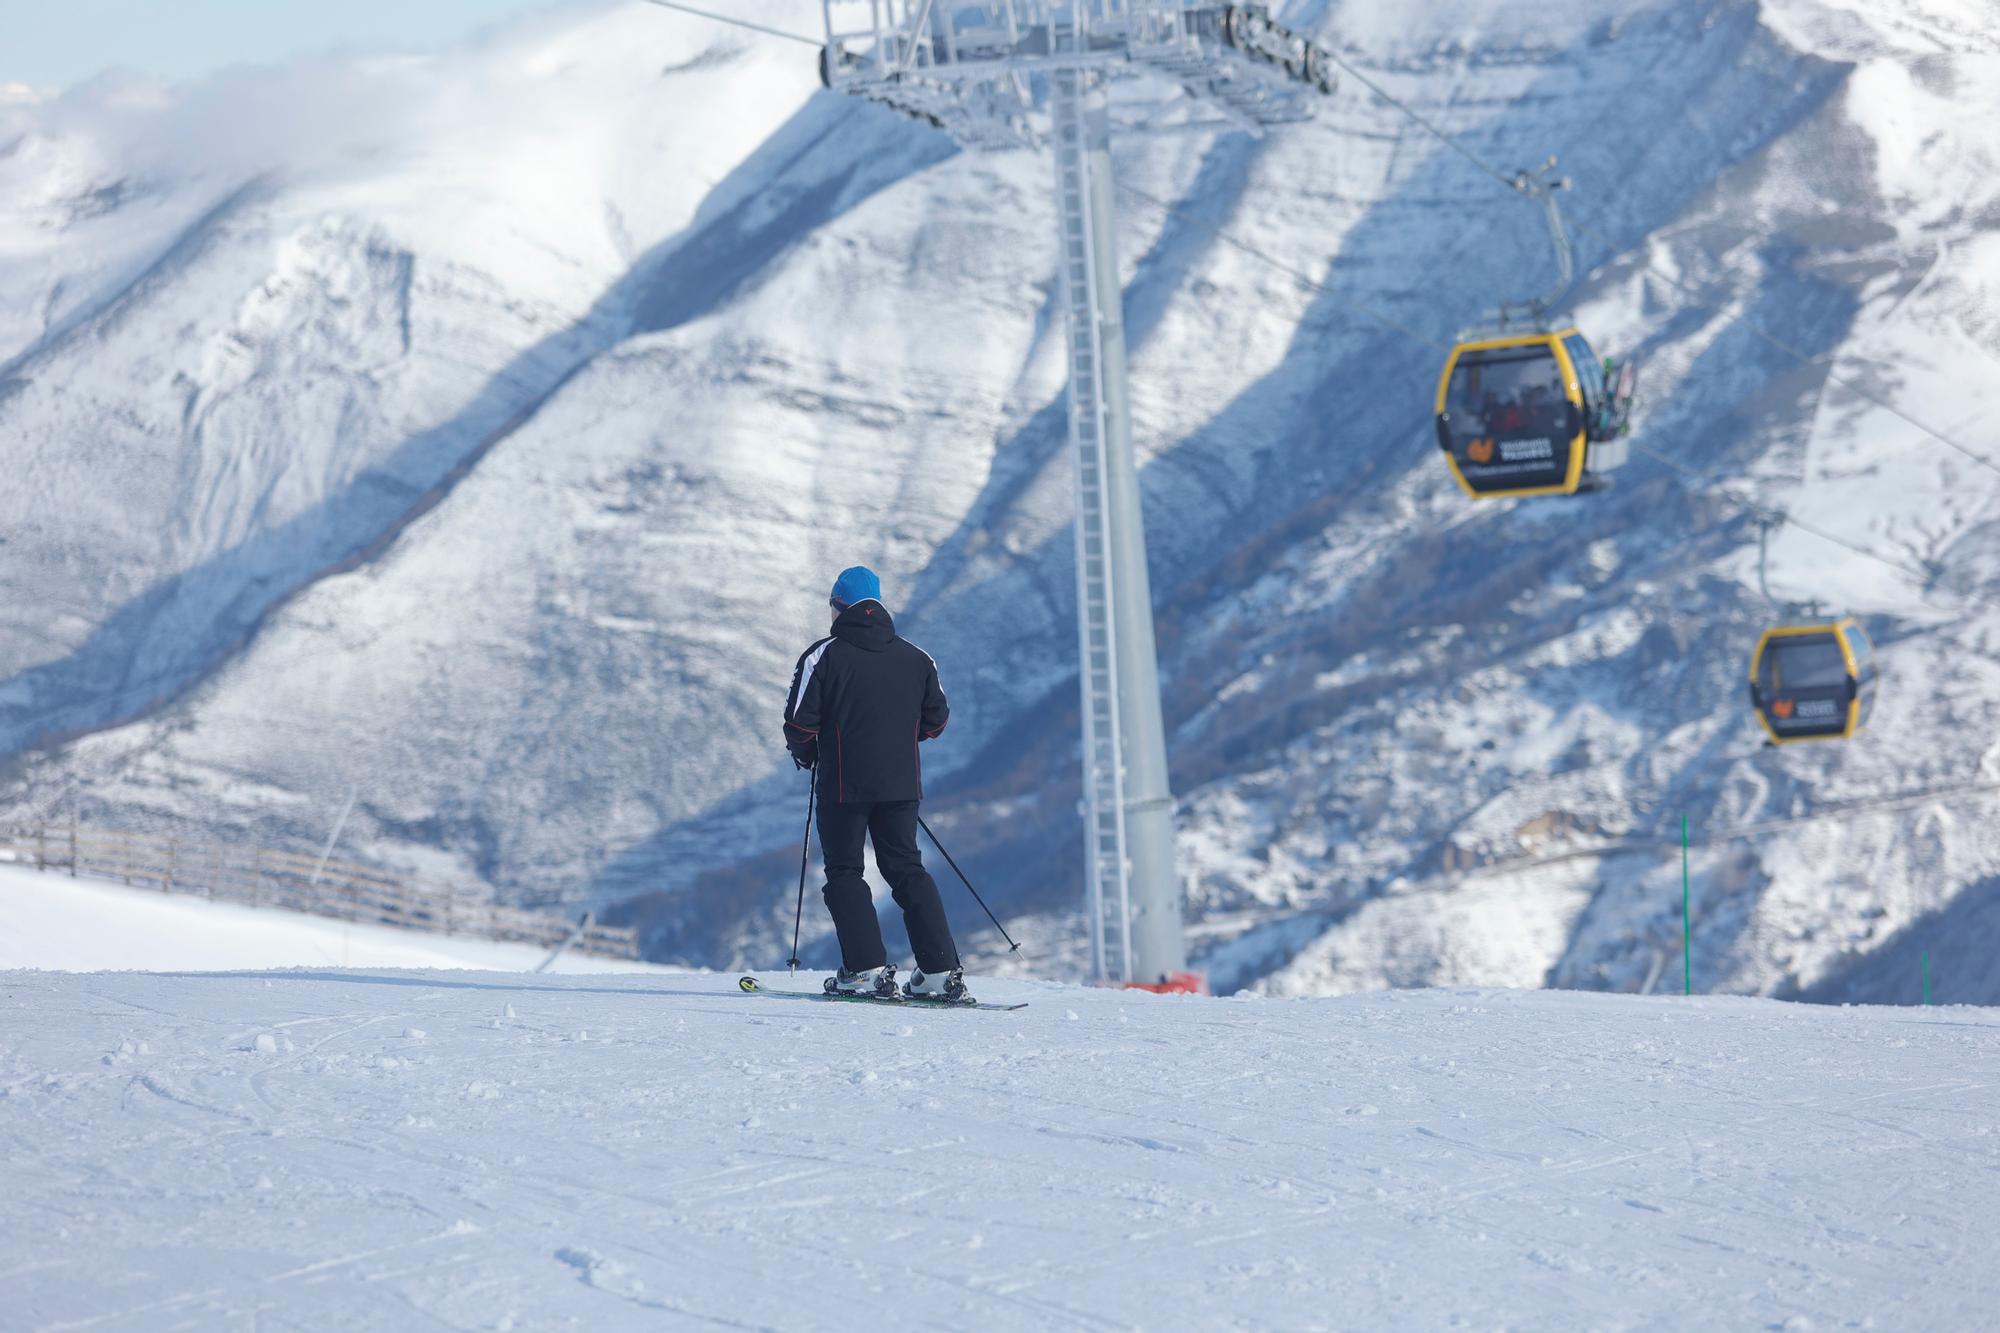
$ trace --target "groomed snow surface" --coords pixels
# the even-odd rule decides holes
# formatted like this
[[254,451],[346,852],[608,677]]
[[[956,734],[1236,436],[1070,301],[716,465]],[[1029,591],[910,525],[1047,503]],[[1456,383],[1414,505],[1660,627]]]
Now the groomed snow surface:
[[2000,1012],[1970,1009],[1838,1009],[1734,998],[1648,998],[1555,992],[1411,991],[1300,1001],[1163,997],[1024,981],[982,982],[985,998],[1030,1001],[1013,1014],[844,1006],[741,995],[728,975],[562,977],[321,969],[239,973],[0,973],[0,1324],[9,1329],[1064,1329],[1068,1328],[1991,1329],[2000,1277]]

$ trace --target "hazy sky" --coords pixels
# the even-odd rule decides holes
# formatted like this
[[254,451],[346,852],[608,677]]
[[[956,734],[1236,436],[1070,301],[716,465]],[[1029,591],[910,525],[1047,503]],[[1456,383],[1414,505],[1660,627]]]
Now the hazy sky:
[[268,61],[331,48],[426,50],[447,44],[487,24],[524,11],[550,7],[549,0],[247,0],[0,0],[0,84],[20,83],[44,90],[58,90],[109,67],[121,66],[175,78],[198,75],[231,63]]

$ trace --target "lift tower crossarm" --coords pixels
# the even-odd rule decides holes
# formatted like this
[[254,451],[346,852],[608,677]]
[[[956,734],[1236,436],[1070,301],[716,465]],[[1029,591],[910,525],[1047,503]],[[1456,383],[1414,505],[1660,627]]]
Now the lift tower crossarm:
[[1035,108],[1027,77],[1077,67],[1120,79],[1152,75],[1178,84],[1247,132],[1260,135],[1266,126],[1310,119],[1315,94],[1331,94],[1337,83],[1328,50],[1274,22],[1263,4],[1192,3],[1188,0],[990,0],[975,4],[929,0],[867,0],[867,27],[842,28],[834,11],[861,7],[859,0],[822,0],[828,40],[821,59],[821,80],[830,89],[878,102],[947,131],[971,148],[1037,147],[1041,136],[1028,124]]

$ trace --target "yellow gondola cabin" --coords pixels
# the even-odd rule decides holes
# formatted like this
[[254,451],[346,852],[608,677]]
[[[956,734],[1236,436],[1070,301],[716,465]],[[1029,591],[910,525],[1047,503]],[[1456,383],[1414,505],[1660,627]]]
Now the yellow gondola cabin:
[[1436,438],[1457,483],[1473,499],[1575,494],[1592,488],[1592,474],[1623,462],[1623,446],[1609,447],[1626,432],[1634,382],[1632,366],[1600,362],[1579,330],[1573,328],[1467,340],[1455,346],[1440,379],[1436,400]]
[[1751,703],[1771,743],[1852,738],[1870,714],[1878,678],[1872,648],[1866,634],[1852,617],[1829,622],[1771,628],[1761,636],[1753,653],[1750,670]]

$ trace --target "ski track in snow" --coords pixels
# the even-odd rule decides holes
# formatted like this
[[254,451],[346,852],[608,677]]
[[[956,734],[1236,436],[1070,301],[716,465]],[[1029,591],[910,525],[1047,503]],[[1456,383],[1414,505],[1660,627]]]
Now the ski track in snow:
[[1980,1328],[2000,1293],[2000,1014],[1981,1009],[1837,1009],[1760,1001],[1465,990],[1379,993],[1333,1000],[1197,999],[987,980],[983,998],[1030,1000],[1018,1014],[767,1005],[713,975],[537,977],[495,973],[279,971],[172,975],[0,972],[0,1137],[9,1171],[0,1205],[0,1323],[11,1330],[209,1328],[478,1329],[831,1328],[865,1318],[986,1328]]

